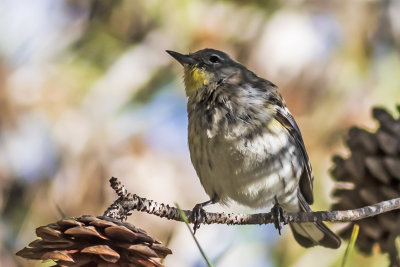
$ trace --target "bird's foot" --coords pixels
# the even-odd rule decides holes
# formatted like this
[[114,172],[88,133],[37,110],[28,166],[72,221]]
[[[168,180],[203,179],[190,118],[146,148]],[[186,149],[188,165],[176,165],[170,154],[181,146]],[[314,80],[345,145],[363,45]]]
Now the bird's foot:
[[284,212],[282,208],[279,204],[276,198],[275,197],[276,202],[274,206],[272,207],[271,212],[273,216],[274,221],[274,225],[275,227],[278,231],[279,235],[281,235],[282,225],[282,221],[285,226],[287,224],[287,220],[284,215]]
[[204,203],[198,203],[200,204],[196,204],[192,211],[192,215],[194,224],[193,229],[195,235],[196,231],[196,230],[200,228],[200,224],[203,222],[203,218],[207,217],[206,216],[206,213],[204,209],[203,210]]

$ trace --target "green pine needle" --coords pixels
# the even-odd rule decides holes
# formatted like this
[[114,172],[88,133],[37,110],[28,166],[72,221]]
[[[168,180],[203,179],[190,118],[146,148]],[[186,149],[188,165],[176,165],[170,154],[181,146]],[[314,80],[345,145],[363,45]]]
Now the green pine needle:
[[201,254],[206,262],[208,266],[209,267],[214,267],[210,260],[201,247],[190,226],[187,218],[183,210],[182,211],[177,203],[175,203],[176,208],[179,210],[180,214],[180,215],[184,221],[190,232]]
[[356,241],[358,236],[359,230],[359,226],[358,224],[354,224],[350,240],[346,249],[343,259],[341,267],[345,267],[348,262],[349,262],[350,256],[352,254],[354,247]]

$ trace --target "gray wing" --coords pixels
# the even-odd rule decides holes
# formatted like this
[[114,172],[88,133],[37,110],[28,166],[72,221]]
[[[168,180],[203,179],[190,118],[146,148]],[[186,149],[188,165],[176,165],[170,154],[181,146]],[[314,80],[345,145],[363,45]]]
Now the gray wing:
[[295,140],[297,145],[300,150],[303,157],[304,166],[304,170],[300,178],[299,186],[302,194],[306,200],[308,204],[312,205],[313,201],[313,182],[314,178],[310,162],[305,147],[300,130],[299,130],[298,126],[293,117],[289,111],[286,106],[278,106],[276,110],[276,117],[279,122],[287,129],[290,134]]

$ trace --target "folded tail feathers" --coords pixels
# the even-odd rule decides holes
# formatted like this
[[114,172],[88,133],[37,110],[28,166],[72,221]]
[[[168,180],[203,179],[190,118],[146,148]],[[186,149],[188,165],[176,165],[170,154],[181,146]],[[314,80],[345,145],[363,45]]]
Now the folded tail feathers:
[[[294,236],[296,240],[301,246],[306,247],[310,247],[314,246],[319,245],[329,248],[339,248],[341,244],[340,238],[329,229],[324,223],[320,222],[309,222],[305,223],[291,223],[290,226],[292,230]],[[308,204],[305,200],[303,196],[299,192],[299,202],[300,210],[306,212],[311,212],[311,209]]]
[[294,223],[290,225],[291,229],[296,240],[300,245],[307,248],[313,246],[320,245],[329,248],[335,249],[340,247],[341,242],[339,238],[332,232],[322,223]]

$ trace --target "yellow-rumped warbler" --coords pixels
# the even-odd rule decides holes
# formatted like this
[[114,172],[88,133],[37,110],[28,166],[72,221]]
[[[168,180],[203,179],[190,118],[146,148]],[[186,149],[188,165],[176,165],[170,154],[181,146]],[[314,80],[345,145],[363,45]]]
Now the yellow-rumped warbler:
[[[274,204],[273,213],[279,223],[281,209],[292,212],[311,211],[309,204],[313,204],[313,173],[300,131],[295,121],[274,84],[258,76],[220,51],[212,49],[205,49],[186,55],[166,50],[170,55],[183,65],[185,89],[188,100],[187,108],[189,121],[188,138],[191,160],[206,192],[210,196],[210,200],[195,206],[194,211],[201,219],[202,207],[215,202],[226,204],[230,199],[253,208],[261,208]],[[304,247],[319,245],[331,248],[339,248],[341,240],[321,222],[315,223],[291,223],[290,226],[297,242]],[[280,225],[276,225],[279,231]],[[199,226],[195,224],[195,229]]]

